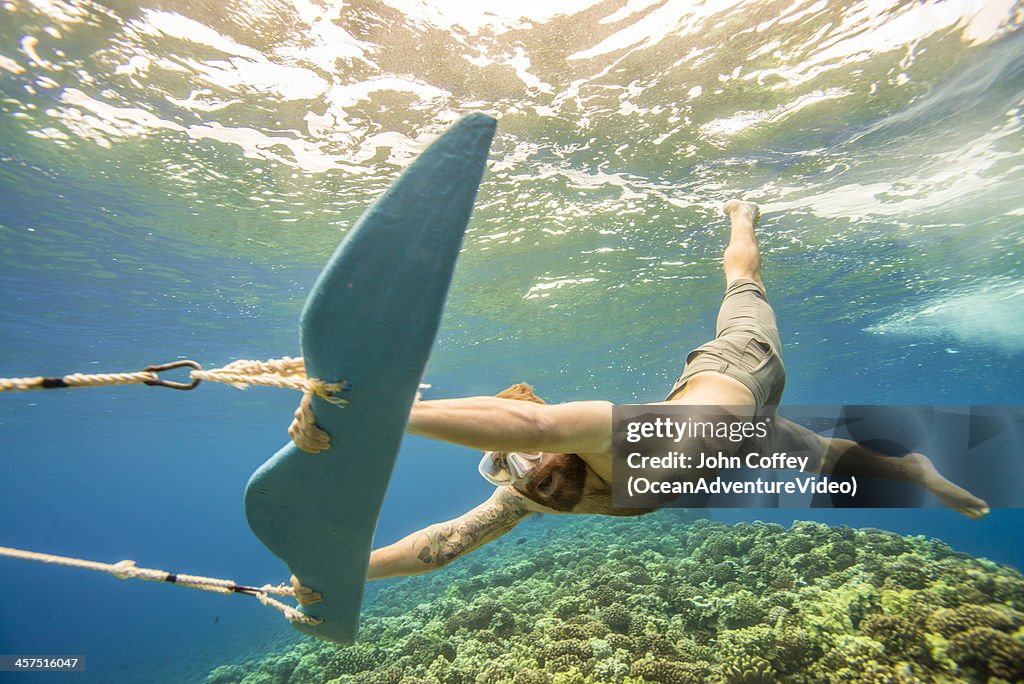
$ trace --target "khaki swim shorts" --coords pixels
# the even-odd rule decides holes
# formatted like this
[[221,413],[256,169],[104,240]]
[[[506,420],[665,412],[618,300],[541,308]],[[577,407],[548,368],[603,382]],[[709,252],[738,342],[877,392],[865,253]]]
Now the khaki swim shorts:
[[688,354],[683,372],[669,394],[670,398],[697,373],[708,371],[718,372],[742,382],[753,393],[759,413],[765,406],[778,406],[785,384],[785,370],[781,355],[781,342],[775,315],[761,286],[755,280],[740,278],[729,283],[717,318],[715,339],[696,348]]

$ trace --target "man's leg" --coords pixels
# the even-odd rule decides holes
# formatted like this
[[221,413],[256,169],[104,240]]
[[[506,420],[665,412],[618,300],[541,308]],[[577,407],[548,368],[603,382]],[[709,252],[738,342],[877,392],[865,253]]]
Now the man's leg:
[[990,512],[986,502],[946,478],[935,468],[930,459],[921,453],[913,452],[897,457],[883,455],[863,445],[841,438],[832,438],[829,442],[822,467],[823,472],[830,472],[840,476],[857,476],[889,479],[918,485],[932,493],[947,506],[971,518],[980,518]]
[[754,232],[754,228],[759,220],[759,207],[754,203],[733,199],[725,203],[722,211],[730,218],[731,225],[730,241],[724,253],[724,267],[727,283],[739,278],[748,278],[756,281],[763,289],[764,287],[760,272],[760,253]]
[[989,512],[986,502],[944,477],[924,454],[913,452],[897,457],[884,455],[858,443],[846,439],[824,437],[797,423],[776,414],[769,450],[809,458],[807,471],[846,477],[861,477],[880,478],[909,483],[922,487],[933,494],[947,506],[971,518],[980,518]]
[[[753,401],[752,410],[778,403],[785,381],[785,371],[781,358],[781,342],[774,313],[765,296],[760,271],[760,255],[753,229],[760,217],[757,204],[731,199],[722,208],[731,221],[730,240],[724,254],[724,269],[727,281],[726,291],[716,320],[715,339],[689,352],[683,372],[668,395],[668,401],[681,401],[684,389],[693,392],[698,384],[704,392],[688,396],[687,404],[697,401],[722,405],[724,395],[735,408],[749,404],[744,387]],[[722,375],[727,377],[733,392],[724,390],[720,379]]]

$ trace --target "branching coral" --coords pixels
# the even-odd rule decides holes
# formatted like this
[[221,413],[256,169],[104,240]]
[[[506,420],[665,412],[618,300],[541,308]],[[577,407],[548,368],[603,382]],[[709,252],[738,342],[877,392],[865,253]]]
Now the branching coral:
[[774,684],[777,680],[777,674],[769,662],[757,656],[744,654],[735,658],[723,667],[723,683],[728,684]]
[[960,632],[976,627],[985,627],[999,630],[1010,631],[1024,623],[1024,615],[1018,612],[1003,606],[985,605],[970,605],[954,609],[940,609],[932,613],[927,620],[927,624],[929,631],[950,637]]
[[948,653],[951,658],[960,665],[974,672],[978,678],[996,677],[1006,681],[1015,682],[1024,679],[1024,641],[989,627],[975,627],[957,634],[950,642]]
[[633,613],[620,603],[615,603],[600,611],[598,615],[601,621],[605,624],[613,631],[621,633],[628,633],[633,623]]
[[860,632],[882,644],[886,651],[886,655],[898,659],[917,660],[922,658],[927,651],[924,639],[924,632],[918,621],[899,615],[873,614],[864,619],[859,626]]
[[683,663],[657,658],[648,658],[635,661],[631,668],[631,673],[647,682],[656,682],[660,684],[699,684],[699,680],[690,667]]
[[[358,643],[346,648],[305,638],[287,650],[255,662],[221,666],[209,674],[207,684],[413,684],[649,684],[653,682],[734,684],[863,682],[906,684],[935,682],[1016,681],[1024,679],[1024,577],[1014,569],[958,553],[939,541],[869,529],[834,528],[818,523],[795,523],[791,529],[760,523],[727,525],[694,518],[683,511],[663,511],[640,518],[585,519],[550,516],[537,525],[521,526],[479,553],[430,574],[371,584]],[[532,534],[551,543],[516,544]]]

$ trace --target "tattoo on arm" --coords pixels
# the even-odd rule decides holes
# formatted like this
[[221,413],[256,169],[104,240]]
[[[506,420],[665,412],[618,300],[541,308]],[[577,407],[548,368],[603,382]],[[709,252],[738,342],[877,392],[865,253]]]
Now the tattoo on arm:
[[423,545],[417,556],[420,561],[428,565],[443,566],[456,557],[504,534],[530,513],[522,504],[518,496],[499,493],[495,500],[480,506],[455,520],[431,526],[424,531]]

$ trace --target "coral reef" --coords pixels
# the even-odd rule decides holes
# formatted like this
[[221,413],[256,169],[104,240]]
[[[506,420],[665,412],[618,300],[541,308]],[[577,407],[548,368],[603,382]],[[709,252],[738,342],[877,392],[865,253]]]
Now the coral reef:
[[720,524],[680,511],[666,510],[638,518],[593,518],[546,516],[537,524],[523,525],[489,546],[487,553],[472,555],[434,573],[370,584],[358,643],[344,647],[300,637],[293,648],[258,661],[222,666],[210,673],[206,684],[502,684],[645,684],[654,682],[732,684],[877,682],[881,683],[1024,682],[1024,577],[1013,568],[956,552],[940,541],[870,529],[853,529],[800,521],[789,528],[765,523]]

